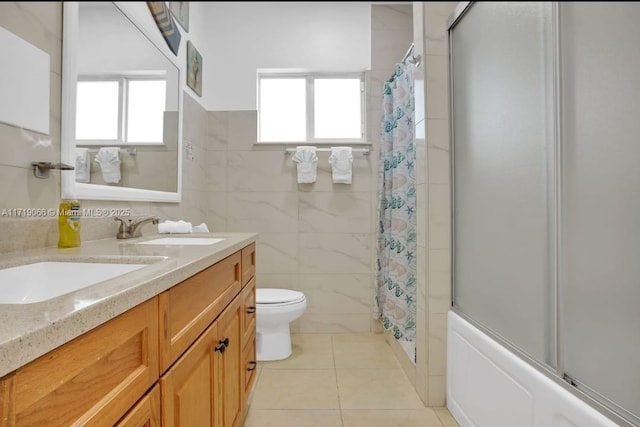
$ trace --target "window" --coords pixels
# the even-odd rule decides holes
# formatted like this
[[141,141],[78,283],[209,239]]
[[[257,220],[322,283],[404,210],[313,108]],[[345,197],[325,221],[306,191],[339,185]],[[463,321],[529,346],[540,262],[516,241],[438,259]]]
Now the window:
[[166,99],[166,80],[162,77],[114,76],[79,80],[77,87],[76,140],[84,145],[101,144],[163,144],[163,127]]
[[364,135],[364,77],[362,73],[344,74],[263,74],[258,76],[258,142],[365,142]]

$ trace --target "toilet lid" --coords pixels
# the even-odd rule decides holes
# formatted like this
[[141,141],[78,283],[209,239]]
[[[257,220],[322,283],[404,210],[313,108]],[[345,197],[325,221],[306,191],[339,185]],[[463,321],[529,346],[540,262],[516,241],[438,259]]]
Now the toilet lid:
[[256,304],[276,304],[296,302],[304,299],[305,297],[302,292],[285,289],[259,288],[256,291]]

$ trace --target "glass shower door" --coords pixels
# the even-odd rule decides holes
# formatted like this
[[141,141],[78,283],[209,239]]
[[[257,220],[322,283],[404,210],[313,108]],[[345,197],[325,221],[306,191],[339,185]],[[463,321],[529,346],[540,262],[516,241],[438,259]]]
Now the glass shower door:
[[454,129],[454,304],[457,310],[492,331],[537,360],[555,367],[555,198],[553,120],[553,86],[552,7],[550,3],[476,2],[464,15],[464,24],[452,28],[452,82]]
[[640,42],[640,3],[612,3],[564,2],[560,4],[561,56],[563,74],[562,93],[562,174],[560,292],[559,306],[561,347],[560,352],[561,370],[577,383],[579,388],[597,395],[599,399],[640,423]]

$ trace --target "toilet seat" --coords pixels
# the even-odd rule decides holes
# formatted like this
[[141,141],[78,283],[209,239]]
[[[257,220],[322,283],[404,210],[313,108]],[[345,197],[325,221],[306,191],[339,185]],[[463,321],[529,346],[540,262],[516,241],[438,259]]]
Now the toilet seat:
[[302,292],[285,289],[259,288],[256,291],[256,305],[275,306],[283,306],[297,304],[305,300],[305,296]]

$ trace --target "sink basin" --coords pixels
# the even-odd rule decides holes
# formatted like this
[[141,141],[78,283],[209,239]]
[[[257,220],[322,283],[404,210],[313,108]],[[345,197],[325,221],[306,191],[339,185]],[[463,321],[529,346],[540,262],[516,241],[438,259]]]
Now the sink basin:
[[159,238],[141,242],[136,244],[149,245],[211,245],[215,244],[225,240],[225,238],[200,238],[178,237],[168,237],[164,238]]
[[8,268],[0,269],[0,304],[27,304],[45,301],[92,285],[142,268],[151,264],[139,264],[78,262],[42,261]]

